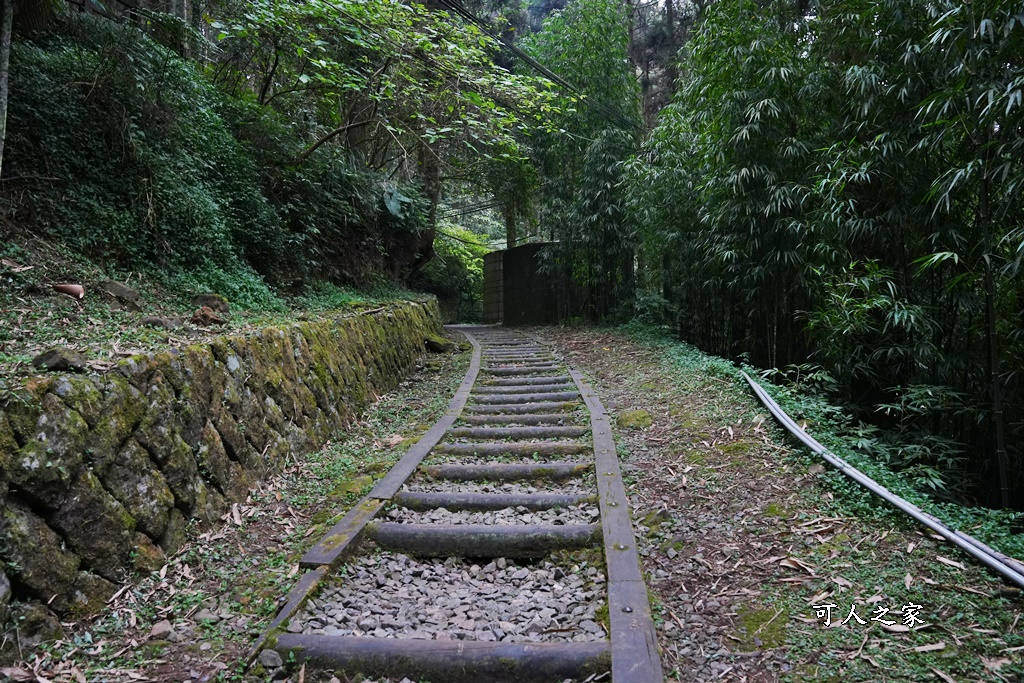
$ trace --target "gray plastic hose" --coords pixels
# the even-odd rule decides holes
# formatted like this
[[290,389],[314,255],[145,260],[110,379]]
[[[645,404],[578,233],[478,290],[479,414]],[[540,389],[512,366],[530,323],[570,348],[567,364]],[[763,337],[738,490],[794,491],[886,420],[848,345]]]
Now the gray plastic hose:
[[792,420],[765,390],[742,370],[741,374],[761,401],[784,427],[809,448],[847,476],[921,523],[1018,586],[1024,589],[1024,575],[1010,564],[1024,567],[1020,561],[1004,556],[963,532],[952,530],[941,521],[891,492],[829,451]]

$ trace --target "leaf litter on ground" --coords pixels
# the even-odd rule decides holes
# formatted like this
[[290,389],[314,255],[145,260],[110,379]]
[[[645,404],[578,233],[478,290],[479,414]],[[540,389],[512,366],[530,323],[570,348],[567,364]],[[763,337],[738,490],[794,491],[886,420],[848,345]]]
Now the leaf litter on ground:
[[[1020,680],[1024,638],[1016,629],[1024,608],[1020,592],[1009,588],[955,548],[875,500],[865,509],[810,452],[794,448],[745,388],[731,364],[704,355],[686,345],[622,331],[550,326],[531,330],[590,379],[610,412],[637,408],[651,413],[654,423],[643,431],[615,430],[668,681],[850,681]],[[822,604],[833,604],[830,628],[819,615]],[[916,606],[923,621],[906,626],[907,612]]]

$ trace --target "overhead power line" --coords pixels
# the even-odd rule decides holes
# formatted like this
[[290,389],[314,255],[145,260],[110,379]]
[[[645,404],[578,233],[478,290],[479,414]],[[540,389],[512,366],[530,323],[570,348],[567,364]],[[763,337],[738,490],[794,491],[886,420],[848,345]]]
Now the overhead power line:
[[451,218],[459,216],[467,215],[501,207],[503,202],[497,200],[469,206],[450,209],[444,212],[440,217],[443,218]]

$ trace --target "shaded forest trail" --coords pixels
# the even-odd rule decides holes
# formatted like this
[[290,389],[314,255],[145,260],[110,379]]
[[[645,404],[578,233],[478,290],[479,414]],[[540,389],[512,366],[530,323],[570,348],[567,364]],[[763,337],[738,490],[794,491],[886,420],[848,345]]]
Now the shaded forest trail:
[[[644,341],[623,332],[575,328],[541,328],[526,330],[587,378],[610,412],[667,681],[884,680],[1019,681],[1024,641],[1020,631],[1024,600],[958,551],[863,496],[802,452],[794,451],[725,363],[678,344]],[[403,387],[379,400],[357,424],[321,452],[298,460],[282,475],[260,485],[226,517],[224,527],[198,534],[159,571],[118,595],[104,614],[69,627],[64,641],[36,656],[34,671],[54,681],[210,681],[239,677],[246,652],[277,610],[276,598],[296,583],[301,555],[401,457],[410,442],[442,415],[467,367],[470,353],[430,359]],[[300,669],[280,673],[295,683],[333,677]],[[252,681],[270,678],[256,667],[245,676]]]

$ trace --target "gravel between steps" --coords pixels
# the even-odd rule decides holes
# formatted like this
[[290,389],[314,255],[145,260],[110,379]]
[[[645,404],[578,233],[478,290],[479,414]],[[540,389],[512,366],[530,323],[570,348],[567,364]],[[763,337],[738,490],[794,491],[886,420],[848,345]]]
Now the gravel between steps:
[[597,506],[590,503],[559,508],[532,511],[522,506],[514,508],[510,507],[492,511],[452,511],[442,508],[421,512],[402,507],[393,508],[386,513],[388,521],[418,524],[479,525],[582,525],[600,522],[600,513]]
[[604,572],[592,566],[552,563],[521,564],[500,558],[481,565],[455,558],[417,560],[401,554],[382,552],[375,555],[360,557],[346,567],[346,575],[329,585],[287,626],[289,632],[334,635],[362,635],[380,638],[398,638],[516,642],[597,641],[607,637],[595,614],[607,599]]
[[592,451],[572,454],[557,454],[530,456],[492,455],[483,454],[474,456],[431,452],[424,460],[425,465],[481,465],[504,464],[539,464],[569,462],[587,462],[592,461],[594,457]]
[[434,480],[419,476],[403,484],[402,490],[409,492],[468,493],[517,494],[560,493],[575,495],[596,495],[596,483],[592,474],[557,482],[548,482],[544,481],[525,483],[504,483],[464,481]]

